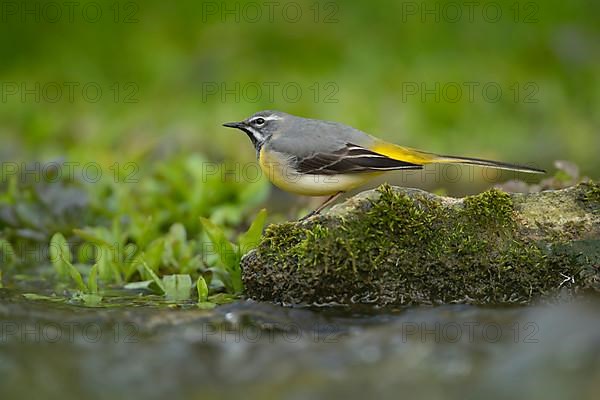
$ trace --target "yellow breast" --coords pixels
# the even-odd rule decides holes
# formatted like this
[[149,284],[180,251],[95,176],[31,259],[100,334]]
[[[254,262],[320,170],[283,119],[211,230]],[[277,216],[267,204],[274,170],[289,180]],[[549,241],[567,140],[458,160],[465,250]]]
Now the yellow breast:
[[359,186],[380,173],[362,173],[330,175],[300,174],[291,166],[290,159],[281,153],[267,150],[263,147],[259,154],[259,164],[263,172],[274,185],[286,191],[309,196],[320,196],[331,195],[341,191],[344,192]]

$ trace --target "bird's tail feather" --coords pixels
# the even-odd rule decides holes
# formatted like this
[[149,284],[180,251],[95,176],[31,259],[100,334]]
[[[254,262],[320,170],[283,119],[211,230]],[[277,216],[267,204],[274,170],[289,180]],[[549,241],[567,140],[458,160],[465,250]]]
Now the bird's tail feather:
[[394,159],[422,165],[429,164],[458,164],[471,165],[530,173],[545,173],[544,170],[523,165],[508,163],[476,158],[441,155],[436,154],[396,145],[385,142],[378,142],[371,150]]
[[530,173],[545,173],[545,170],[522,165],[509,163],[476,158],[448,156],[442,155],[444,156],[437,156],[429,161],[429,163],[448,163],[479,166],[507,170]]

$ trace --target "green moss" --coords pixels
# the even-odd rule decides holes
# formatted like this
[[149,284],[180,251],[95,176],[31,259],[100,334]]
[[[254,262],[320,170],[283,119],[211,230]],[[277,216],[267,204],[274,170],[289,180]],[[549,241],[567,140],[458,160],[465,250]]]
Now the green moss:
[[600,211],[600,185],[592,181],[590,182],[583,183],[579,185],[583,188],[579,200],[587,210],[592,210],[590,211],[596,212]]
[[469,196],[464,199],[464,212],[466,217],[473,221],[478,221],[488,226],[501,227],[507,227],[513,225],[513,201],[509,194],[505,192],[496,189],[492,189],[475,196]]
[[522,238],[517,229],[514,206],[511,196],[499,190],[493,190],[465,198],[460,204],[446,204],[438,197],[419,191],[403,191],[384,185],[377,189],[378,196],[342,218],[335,215],[325,215],[305,223],[285,224],[269,228],[263,245],[259,247],[252,261],[245,264],[245,283],[249,294],[260,299],[290,303],[359,302],[374,302],[378,304],[439,303],[466,301],[480,303],[522,303],[558,288],[565,275],[577,273],[577,266],[564,257],[549,262],[547,253],[536,243]]

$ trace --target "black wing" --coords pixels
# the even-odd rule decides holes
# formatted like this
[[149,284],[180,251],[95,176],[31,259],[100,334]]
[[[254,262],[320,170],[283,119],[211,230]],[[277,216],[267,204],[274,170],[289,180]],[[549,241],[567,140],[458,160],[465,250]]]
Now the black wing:
[[329,153],[317,153],[308,157],[297,160],[297,168],[299,172],[306,174],[332,175],[346,173],[372,172],[396,170],[401,169],[422,169],[422,165],[396,160],[359,146],[349,143],[344,147],[337,151]]

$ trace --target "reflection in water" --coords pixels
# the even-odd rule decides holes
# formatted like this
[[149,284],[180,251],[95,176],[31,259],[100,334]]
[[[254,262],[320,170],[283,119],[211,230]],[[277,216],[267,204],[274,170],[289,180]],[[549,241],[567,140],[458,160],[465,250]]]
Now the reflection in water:
[[44,302],[26,301],[4,291],[0,309],[0,394],[4,398],[20,396],[111,398],[140,395],[150,398],[163,398],[168,395],[193,395],[203,398],[225,395],[247,398],[279,397],[293,399],[316,397],[396,397],[400,394],[413,398],[498,398],[517,395],[538,398],[593,398],[600,388],[600,304],[593,298],[575,304],[545,305],[516,308],[494,308],[459,305],[395,310],[349,309],[295,309],[251,302],[240,302],[208,311],[194,308],[172,309],[152,307],[90,309]]

